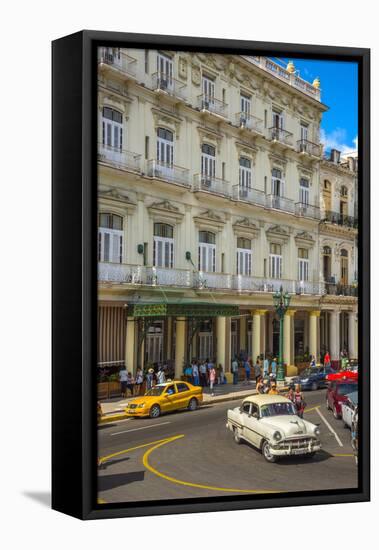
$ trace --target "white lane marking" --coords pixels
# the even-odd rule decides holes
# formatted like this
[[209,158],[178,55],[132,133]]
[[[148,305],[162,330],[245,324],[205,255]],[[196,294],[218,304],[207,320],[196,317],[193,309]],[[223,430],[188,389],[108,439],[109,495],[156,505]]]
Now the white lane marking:
[[114,433],[110,434],[112,436],[135,431],[142,430],[154,427],[170,424],[172,422],[160,422],[162,423],[157,423],[152,425],[146,426],[141,427]]
[[319,409],[320,408],[316,408],[316,410],[319,415],[326,425],[330,431],[335,437],[338,443],[342,448],[343,446],[343,444],[340,439],[336,432],[329,423]]

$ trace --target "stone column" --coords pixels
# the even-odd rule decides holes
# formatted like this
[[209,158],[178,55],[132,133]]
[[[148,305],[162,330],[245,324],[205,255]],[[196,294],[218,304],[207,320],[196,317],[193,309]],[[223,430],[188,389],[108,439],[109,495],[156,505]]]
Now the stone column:
[[167,321],[167,344],[166,357],[168,360],[171,359],[172,347],[172,343],[173,323],[173,318],[168,316]]
[[125,348],[125,366],[128,372],[135,374],[136,370],[136,328],[137,318],[128,316],[127,319],[126,335]]
[[294,362],[294,344],[293,340],[294,338],[293,321],[295,313],[295,310],[288,310],[284,317],[284,325],[283,329],[284,331],[283,354],[283,361],[288,365],[292,365]]
[[313,310],[315,311],[310,311],[309,316],[309,349],[310,355],[314,355],[317,361],[319,355],[318,350],[317,344],[318,346],[318,325],[320,314],[320,310]]
[[329,341],[331,360],[340,360],[340,311],[335,311],[329,312],[329,327],[330,331],[329,336]]
[[175,357],[175,379],[181,379],[183,372],[184,363],[185,359],[186,339],[186,317],[177,317],[176,320],[176,334]]
[[357,359],[358,354],[357,347],[357,316],[356,312],[349,312],[349,358],[352,359]]
[[257,356],[264,352],[261,348],[261,322],[262,316],[264,316],[267,310],[253,310],[252,313],[253,317],[252,338],[252,359],[254,363]]
[[247,348],[246,343],[247,323],[247,319],[245,316],[240,318],[239,329],[240,332],[239,337],[239,346],[240,350],[246,350]]
[[225,366],[226,356],[226,317],[217,317],[216,333],[217,343],[217,352],[216,357],[217,365],[220,363],[225,370],[226,364]]

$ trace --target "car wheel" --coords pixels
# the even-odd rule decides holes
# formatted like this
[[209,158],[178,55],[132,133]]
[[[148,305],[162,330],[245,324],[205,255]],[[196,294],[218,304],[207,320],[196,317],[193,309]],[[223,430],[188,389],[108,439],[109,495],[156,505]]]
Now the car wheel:
[[264,441],[262,447],[262,453],[267,462],[273,463],[276,462],[277,459],[271,452],[269,444],[267,441]]
[[234,427],[233,430],[234,439],[235,443],[240,444],[242,443],[241,437],[240,437],[238,428]]
[[316,391],[318,389],[318,385],[317,382],[313,382],[311,386],[311,390],[314,391]]
[[150,415],[149,413],[150,418],[158,418],[160,415],[161,411],[159,405],[156,404],[152,406],[150,410]]
[[195,398],[191,398],[188,404],[188,410],[193,411],[195,411],[197,409],[198,405],[197,399]]
[[334,418],[339,419],[340,419],[340,413],[339,415],[336,409],[336,407],[334,404],[333,409],[333,414]]

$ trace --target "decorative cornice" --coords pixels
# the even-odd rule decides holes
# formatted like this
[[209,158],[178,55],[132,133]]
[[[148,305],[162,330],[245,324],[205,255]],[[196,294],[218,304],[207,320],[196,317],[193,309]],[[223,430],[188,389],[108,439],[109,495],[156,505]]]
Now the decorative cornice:
[[256,238],[259,234],[259,229],[256,224],[252,222],[249,218],[245,217],[236,221],[233,225],[234,232],[239,236],[247,235],[251,238]]
[[209,228],[219,230],[224,226],[226,222],[220,215],[216,214],[213,210],[209,209],[201,213],[193,218],[195,223],[197,226]]
[[121,202],[128,205],[133,206],[136,204],[132,202],[129,198],[129,197],[123,194],[116,188],[111,188],[107,190],[103,190],[99,191],[99,198],[102,199],[106,199],[111,200],[117,202]]
[[153,115],[155,127],[159,126],[159,124],[166,124],[170,125],[175,128],[176,139],[179,139],[180,135],[180,125],[183,120],[182,118],[173,113],[161,108],[153,107],[151,111]]
[[288,241],[289,237],[289,232],[285,229],[278,225],[277,225],[269,227],[266,231],[266,234],[272,242],[277,242],[281,244],[283,244]]
[[314,246],[315,242],[315,240],[311,234],[306,231],[305,231],[298,233],[295,237],[295,243],[299,246],[310,248]]
[[150,214],[155,218],[160,217],[162,220],[179,221],[183,218],[184,214],[180,212],[179,208],[175,206],[167,200],[153,203],[147,208]]

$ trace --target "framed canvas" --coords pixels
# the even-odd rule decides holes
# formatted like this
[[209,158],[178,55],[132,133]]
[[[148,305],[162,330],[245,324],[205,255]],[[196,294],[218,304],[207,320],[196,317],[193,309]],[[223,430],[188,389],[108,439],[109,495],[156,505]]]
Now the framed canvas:
[[366,501],[370,494],[370,281],[369,268],[370,54],[368,49],[84,31],[53,42],[53,394],[52,411],[53,509],[84,519]]

